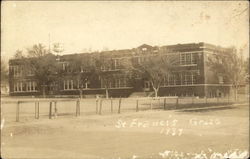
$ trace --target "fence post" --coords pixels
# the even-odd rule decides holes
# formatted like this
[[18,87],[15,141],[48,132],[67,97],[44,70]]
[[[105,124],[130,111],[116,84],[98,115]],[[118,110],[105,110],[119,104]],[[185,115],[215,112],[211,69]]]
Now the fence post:
[[217,105],[219,102],[219,97],[217,97]]
[[51,119],[52,113],[52,102],[50,102],[49,111],[49,119]]
[[113,113],[113,101],[111,96],[111,113]]
[[39,108],[40,110],[39,105],[39,100],[37,103],[37,109],[38,107],[37,112],[37,119],[39,119]]
[[102,106],[102,100],[100,100],[100,104],[99,113],[101,116]]
[[57,115],[57,101],[54,101],[54,116],[56,119]]
[[164,111],[166,108],[166,98],[164,98]]
[[37,119],[37,102],[35,102],[35,119]]
[[96,99],[96,114],[98,114],[98,105],[99,99]]
[[153,97],[151,98],[150,99],[150,108],[152,111],[152,101]]
[[80,117],[81,105],[81,99],[78,99],[78,114]]
[[19,113],[20,109],[19,111],[20,106],[20,102],[18,100],[16,110],[16,122],[19,122]]
[[228,95],[228,104],[229,102],[229,93]]
[[120,114],[121,102],[121,97],[119,100],[118,113],[119,114]]
[[140,111],[139,110],[139,100],[137,98],[136,103],[136,112]]
[[176,100],[176,109],[179,104],[179,97],[177,97]]
[[76,113],[75,115],[77,118],[78,114],[78,106],[79,102],[78,104],[78,98],[76,101]]
[[194,96],[192,96],[192,104],[194,104]]

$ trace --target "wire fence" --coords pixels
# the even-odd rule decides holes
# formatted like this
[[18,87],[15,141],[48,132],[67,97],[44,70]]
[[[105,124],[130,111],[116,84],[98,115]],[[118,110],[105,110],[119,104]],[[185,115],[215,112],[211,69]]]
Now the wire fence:
[[[23,122],[29,120],[39,119],[46,118],[52,119],[62,117],[67,117],[87,115],[105,115],[118,114],[130,112],[140,112],[138,111],[161,109],[166,110],[189,109],[208,107],[212,106],[227,105],[231,104],[235,102],[234,100],[228,97],[224,98],[208,98],[186,97],[180,97],[175,96],[171,97],[162,97],[128,98],[113,98],[105,99],[107,98],[85,99],[71,99],[73,98],[65,99],[52,98],[20,99],[14,99],[2,100],[1,103],[2,118],[3,118],[8,122],[12,122],[14,121],[19,122]],[[241,98],[236,102],[243,102],[247,100],[246,98]]]

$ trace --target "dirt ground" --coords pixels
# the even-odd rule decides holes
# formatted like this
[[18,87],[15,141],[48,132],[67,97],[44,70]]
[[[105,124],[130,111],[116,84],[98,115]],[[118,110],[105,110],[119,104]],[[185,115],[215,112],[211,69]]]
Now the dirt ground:
[[[135,112],[129,112],[118,114],[112,114],[108,113],[100,115],[93,114],[89,115],[85,113],[78,117],[72,115],[64,116],[59,116],[55,119],[41,118],[38,120],[21,118],[20,122],[6,121],[3,125],[1,136],[1,154],[3,158],[56,158],[97,159],[102,158],[106,159],[145,158],[155,158],[159,157],[159,153],[168,150],[175,150],[179,152],[193,153],[197,152],[210,150],[218,152],[224,152],[231,149],[249,150],[249,103],[243,104],[236,104],[216,109],[211,108],[207,109],[167,110],[150,110]],[[3,112],[2,118],[5,117]]]

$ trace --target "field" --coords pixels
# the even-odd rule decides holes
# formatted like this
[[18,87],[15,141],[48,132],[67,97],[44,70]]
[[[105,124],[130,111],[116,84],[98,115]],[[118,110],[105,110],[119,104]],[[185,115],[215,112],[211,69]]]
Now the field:
[[[2,109],[2,145],[1,153],[3,158],[78,158],[95,159],[102,158],[106,159],[145,158],[164,158],[163,152],[174,150],[177,152],[189,153],[210,152],[219,152],[223,153],[229,150],[239,149],[243,151],[249,149],[249,106],[248,102],[243,102],[235,104],[224,105],[226,99],[217,104],[217,100],[212,101],[208,108],[198,109],[195,104],[181,107],[181,102],[188,103],[187,101],[180,100],[179,109],[171,109],[176,107],[176,99],[167,99],[167,110],[163,110],[163,101],[155,100],[151,102],[144,100],[138,102],[139,111],[136,113],[136,100],[130,99],[124,99],[121,103],[121,114],[117,113],[119,100],[113,100],[113,113],[111,113],[110,100],[104,100],[102,104],[102,110],[101,115],[96,113],[96,100],[90,99],[81,100],[81,115],[75,118],[75,101],[65,101],[57,103],[58,115],[56,118],[48,119],[49,104],[46,102],[40,104],[40,119],[34,119],[34,103],[24,103],[20,105],[20,118],[19,122],[15,122],[16,116],[15,112],[16,104],[11,104],[1,105]],[[194,103],[198,103],[197,99]],[[152,102],[152,110],[150,108]]]

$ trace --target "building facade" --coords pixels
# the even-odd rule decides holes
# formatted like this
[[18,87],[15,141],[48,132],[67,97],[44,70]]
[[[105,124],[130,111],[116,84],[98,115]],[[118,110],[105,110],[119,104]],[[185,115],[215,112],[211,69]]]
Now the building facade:
[[[226,57],[228,52],[233,51],[231,48],[225,48],[205,43],[190,43],[188,44],[182,44],[161,46],[161,47],[143,44],[137,48],[122,50],[117,50],[97,52],[66,55],[60,56],[55,62],[60,66],[62,73],[59,78],[48,85],[44,86],[40,85],[33,72],[34,71],[25,69],[22,65],[22,59],[13,59],[9,61],[9,81],[10,95],[16,96],[20,95],[21,96],[27,95],[40,96],[45,91],[47,95],[55,96],[58,95],[79,95],[79,91],[82,90],[84,95],[89,95],[104,94],[107,86],[105,78],[100,77],[100,74],[112,74],[112,76],[109,80],[108,87],[109,95],[113,97],[128,97],[134,92],[152,92],[152,86],[147,78],[139,76],[133,76],[131,80],[131,74],[125,74],[119,70],[124,69],[122,64],[124,60],[130,60],[134,65],[139,64],[146,60],[150,60],[151,57],[159,54],[169,56],[175,56],[178,60],[172,75],[166,76],[159,90],[159,96],[181,96],[218,97],[227,96],[230,92],[230,84],[225,77],[216,74],[209,68],[209,59]],[[79,62],[83,58],[86,64],[86,59],[96,56],[100,56],[104,59],[109,59],[107,65],[101,65],[99,74],[93,75],[90,69],[87,68],[88,66],[82,63],[77,71],[72,71],[69,66],[70,64]],[[81,76],[87,75],[91,75],[91,78],[78,78]],[[110,76],[104,76],[108,78]]]

